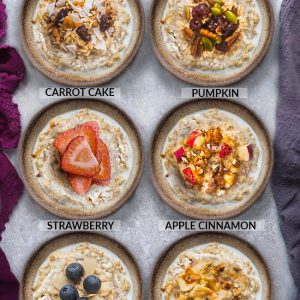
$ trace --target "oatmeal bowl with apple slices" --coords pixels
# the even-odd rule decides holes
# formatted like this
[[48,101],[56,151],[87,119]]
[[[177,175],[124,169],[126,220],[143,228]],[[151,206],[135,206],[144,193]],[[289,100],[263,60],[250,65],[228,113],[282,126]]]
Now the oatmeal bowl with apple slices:
[[196,218],[223,218],[235,216],[248,208],[259,198],[267,183],[271,171],[273,156],[269,137],[264,127],[254,114],[244,107],[233,102],[225,100],[221,101],[213,100],[195,100],[182,105],[167,114],[156,130],[153,141],[152,150],[152,169],[154,184],[162,198],[175,209],[189,216]]
[[272,8],[268,0],[203,0],[199,1],[191,0],[156,0],[152,14],[152,38],[154,51],[160,61],[169,71],[182,80],[199,85],[226,85],[239,80],[251,72],[266,54],[272,38],[274,25]]
[[125,247],[114,240],[98,234],[73,233],[62,235],[49,241],[40,247],[29,260],[25,268],[20,293],[20,299],[29,300],[68,300],[72,299],[77,300],[84,299],[97,300],[108,299],[131,300],[142,300],[142,286],[141,279],[138,267],[134,259]]
[[135,190],[141,175],[143,156],[140,138],[137,130],[127,115],[115,107],[102,100],[67,100],[53,104],[37,115],[29,126],[24,137],[21,156],[21,161],[25,183],[32,198],[43,207],[52,213],[66,218],[97,218],[105,216],[113,212],[122,206]]
[[144,29],[144,18],[142,8],[138,0],[27,0],[24,7],[22,32],[25,49],[32,63],[42,72],[53,80],[70,85],[78,86],[97,85],[108,81],[116,76],[132,61],[140,46]]
[[204,233],[189,236],[180,240],[174,244],[166,251],[163,254],[156,265],[152,280],[151,300],[196,300],[200,299],[215,300],[232,300],[236,299],[251,300],[270,300],[272,293],[270,277],[267,266],[261,256],[254,248],[244,241],[226,234]]

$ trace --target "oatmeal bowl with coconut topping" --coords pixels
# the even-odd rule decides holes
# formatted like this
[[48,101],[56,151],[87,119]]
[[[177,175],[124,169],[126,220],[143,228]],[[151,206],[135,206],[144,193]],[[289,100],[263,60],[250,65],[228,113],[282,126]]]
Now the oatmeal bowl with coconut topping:
[[152,280],[151,300],[196,300],[200,299],[213,300],[232,300],[236,299],[251,300],[270,300],[272,294],[270,276],[266,265],[263,259],[257,251],[244,241],[226,234],[204,233],[189,236],[180,240],[171,246],[162,256],[156,265]]
[[155,132],[152,148],[152,170],[154,185],[163,199],[174,208],[182,213],[195,218],[222,218],[235,216],[248,208],[258,199],[265,187],[271,172],[273,158],[271,144],[268,134],[261,123],[254,114],[244,107],[227,100],[219,101],[218,100],[195,100],[179,106],[165,116]]
[[154,52],[162,64],[166,68],[177,77],[187,82],[199,85],[210,85],[215,86],[226,85],[238,81],[251,72],[259,63],[266,53],[272,39],[274,25],[272,8],[268,0],[203,0],[199,1],[191,0],[157,0],[154,5],[152,16],[152,39]]
[[134,191],[139,181],[141,174],[143,157],[141,143],[138,132],[129,118],[115,107],[103,101],[95,100],[66,100],[47,107],[33,120],[25,135],[21,155],[21,162],[25,181],[28,190],[33,199],[48,211],[60,216],[70,218],[97,218],[105,216],[113,212],[122,206]]
[[25,49],[32,63],[47,76],[56,81],[71,85],[97,85],[108,81],[116,76],[131,62],[138,50],[142,39],[144,28],[144,21],[143,12],[139,0],[27,0],[24,7],[22,33]]
[[114,240],[104,236],[96,234],[73,233],[60,236],[49,241],[40,247],[30,259],[27,264],[23,277],[22,286],[20,292],[20,299],[29,300],[54,300],[83,299],[100,300],[104,299],[135,300],[142,300],[142,286],[141,279],[138,267],[134,259],[125,247]]

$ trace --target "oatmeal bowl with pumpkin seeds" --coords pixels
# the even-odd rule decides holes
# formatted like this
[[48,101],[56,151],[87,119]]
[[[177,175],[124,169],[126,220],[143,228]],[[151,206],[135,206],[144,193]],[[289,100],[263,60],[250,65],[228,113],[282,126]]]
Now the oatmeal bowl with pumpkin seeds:
[[138,50],[143,33],[143,12],[138,0],[45,0],[33,1],[29,0],[25,2],[23,24],[23,38],[26,52],[34,65],[51,78],[60,82],[68,80],[68,84],[97,84],[107,81],[120,73],[133,58]]
[[160,1],[156,0],[152,16],[152,38],[154,51],[162,64],[177,77],[193,84],[220,85],[225,85],[238,80],[247,75],[260,61],[266,52],[271,41],[273,30],[273,16],[272,9],[268,1],[260,0],[176,0]]

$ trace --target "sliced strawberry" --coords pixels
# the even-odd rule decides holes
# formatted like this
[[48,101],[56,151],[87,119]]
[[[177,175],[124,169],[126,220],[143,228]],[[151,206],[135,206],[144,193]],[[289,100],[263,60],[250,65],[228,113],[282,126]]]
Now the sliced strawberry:
[[69,177],[69,181],[72,188],[76,193],[82,196],[86,195],[86,194],[89,190],[92,183],[92,178],[90,177],[85,177],[77,175],[70,175]]
[[97,159],[93,153],[90,146],[87,138],[83,136],[80,136],[73,139],[69,144],[63,155],[61,162],[61,166],[64,171],[76,175],[80,175],[86,177],[92,177],[100,172],[100,166]]
[[101,170],[100,171],[97,175],[93,177],[93,181],[96,183],[101,185],[106,184],[109,182],[111,174],[111,169],[110,158],[107,146],[106,145],[101,139],[98,139],[98,146],[97,159],[101,154],[101,161],[100,166]]
[[91,121],[82,124],[59,135],[54,141],[54,145],[61,155],[63,155],[66,149],[69,144],[75,137],[82,136],[86,137],[91,148],[94,154],[95,152],[96,154],[97,146],[97,138],[99,133],[99,129],[98,124],[96,121]]

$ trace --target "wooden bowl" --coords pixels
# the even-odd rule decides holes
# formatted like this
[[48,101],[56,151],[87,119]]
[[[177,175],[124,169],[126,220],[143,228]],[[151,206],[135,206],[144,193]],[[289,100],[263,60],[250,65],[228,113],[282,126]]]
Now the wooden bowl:
[[[84,99],[80,99],[73,100],[67,99],[48,106],[36,115],[28,127],[22,142],[21,153],[21,167],[24,179],[25,185],[30,195],[38,204],[51,213],[64,218],[75,219],[96,219],[104,217],[118,210],[129,198],[133,193],[138,184],[141,177],[143,162],[143,149],[138,131],[132,121],[123,111],[103,100]],[[86,108],[100,112],[115,120],[128,136],[133,154],[132,169],[127,180],[125,185],[120,193],[111,199],[110,203],[99,208],[87,209],[80,207],[73,207],[67,206],[60,202],[56,198],[45,191],[38,181],[35,175],[32,159],[32,155],[37,138],[40,133],[50,120],[58,115],[75,110],[81,109]]]
[[[224,219],[233,217],[240,214],[251,207],[259,198],[265,189],[270,177],[273,163],[273,152],[271,142],[268,134],[263,124],[255,114],[245,107],[235,102],[229,100],[203,99],[195,99],[182,104],[176,107],[164,116],[154,133],[151,152],[152,179],[155,187],[162,199],[173,208],[179,212],[190,217],[198,219]],[[179,196],[169,183],[165,175],[161,154],[163,151],[166,139],[169,133],[179,121],[186,116],[191,114],[212,108],[216,108],[233,114],[243,119],[252,128],[258,139],[261,147],[262,163],[260,173],[256,182],[253,186],[251,191],[240,200],[230,203],[230,205],[221,204],[211,205],[196,205],[195,203],[186,201]]]

